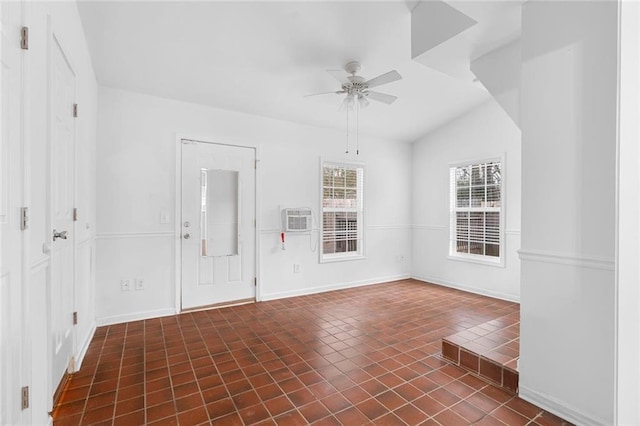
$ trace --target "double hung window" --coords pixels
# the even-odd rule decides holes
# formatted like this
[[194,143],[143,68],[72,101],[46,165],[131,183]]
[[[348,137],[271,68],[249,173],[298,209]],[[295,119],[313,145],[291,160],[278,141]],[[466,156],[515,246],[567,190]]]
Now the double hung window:
[[322,165],[322,229],[321,260],[326,261],[362,257],[364,252],[363,223],[363,192],[364,170],[362,165],[344,163],[328,162],[324,161]]
[[500,160],[450,167],[450,186],[451,190],[450,203],[450,256],[477,260],[501,264],[503,255],[502,238],[502,167]]

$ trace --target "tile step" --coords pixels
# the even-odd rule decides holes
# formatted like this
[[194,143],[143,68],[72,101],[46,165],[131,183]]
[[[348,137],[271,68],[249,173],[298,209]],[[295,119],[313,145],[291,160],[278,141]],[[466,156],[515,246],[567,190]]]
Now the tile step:
[[499,386],[508,391],[517,394],[518,388],[519,374],[517,370],[508,367],[473,351],[459,344],[449,341],[446,337],[442,339],[442,354],[444,359],[471,372],[488,381]]

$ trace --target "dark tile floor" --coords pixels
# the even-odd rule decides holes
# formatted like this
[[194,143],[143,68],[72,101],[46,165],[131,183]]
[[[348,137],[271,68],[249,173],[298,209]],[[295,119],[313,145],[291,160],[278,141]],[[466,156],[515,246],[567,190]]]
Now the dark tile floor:
[[201,424],[356,425],[366,424],[387,425],[559,425],[562,420],[444,361],[440,354],[441,338],[513,312],[518,305],[411,280],[401,281],[320,294],[206,311],[103,327],[97,330],[80,371],[69,381],[53,414],[55,425],[79,424],[122,425],[161,424],[197,425]]

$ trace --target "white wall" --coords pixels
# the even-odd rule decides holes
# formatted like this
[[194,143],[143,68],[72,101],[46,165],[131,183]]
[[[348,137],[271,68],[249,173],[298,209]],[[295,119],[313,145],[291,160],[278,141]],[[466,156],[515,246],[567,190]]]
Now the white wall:
[[80,216],[74,231],[77,257],[76,268],[75,307],[78,313],[79,322],[75,330],[74,358],[80,363],[95,327],[94,294],[94,278],[95,182],[95,159],[97,96],[97,86],[76,3],[72,2],[27,2],[26,23],[30,31],[30,50],[25,51],[27,83],[27,98],[28,108],[26,120],[28,128],[26,153],[27,159],[27,204],[30,212],[30,225],[27,234],[28,253],[25,263],[28,274],[25,278],[25,335],[30,336],[30,342],[25,348],[25,359],[30,368],[24,382],[30,386],[30,409],[23,413],[23,424],[47,424],[52,394],[58,383],[48,383],[47,356],[53,350],[49,345],[47,314],[49,302],[46,298],[48,282],[49,257],[42,245],[49,243],[51,235],[47,206],[47,191],[49,187],[48,166],[48,116],[49,112],[47,100],[49,73],[47,64],[50,29],[55,33],[66,51],[76,75],[76,99],[79,105],[79,116],[76,122],[76,204]]
[[[361,156],[344,155],[344,133],[118,90],[102,87],[99,91],[99,108],[97,170],[98,175],[97,316],[99,323],[109,323],[175,312],[175,199],[176,133],[219,138],[258,145],[260,158],[258,190],[261,198],[260,292],[263,300],[408,277],[410,269],[410,188],[411,184],[410,145],[361,136]],[[310,250],[308,237],[288,235],[286,252],[279,249],[280,206],[311,207],[318,216],[320,157],[365,162],[365,183],[366,260],[319,264],[318,253]],[[120,278],[143,277],[147,283],[144,291],[120,291]],[[159,224],[159,218],[162,211],[171,213],[171,224]],[[301,273],[293,274],[293,263],[301,264]]]
[[638,144],[640,137],[640,82],[637,78],[640,74],[640,4],[636,2],[623,2],[620,6],[621,43],[620,68],[620,100],[618,158],[618,231],[617,282],[618,286],[617,303],[617,404],[616,408],[617,424],[625,425],[640,424],[640,334],[640,264],[638,260],[640,256],[640,150]]
[[521,91],[522,165],[522,235],[520,396],[579,424],[612,424],[614,396],[615,248],[616,175],[617,1],[556,2],[530,1],[523,5],[522,26],[523,61]]
[[[519,278],[520,268],[517,251],[520,247],[520,180],[521,162],[519,129],[495,101],[491,100],[417,141],[413,147],[413,207],[412,276],[422,280],[514,301],[519,300],[520,292]],[[504,156],[503,168],[505,195],[504,205],[505,223],[506,258],[504,267],[485,265],[449,259],[449,168],[451,163],[469,160],[481,160]]]

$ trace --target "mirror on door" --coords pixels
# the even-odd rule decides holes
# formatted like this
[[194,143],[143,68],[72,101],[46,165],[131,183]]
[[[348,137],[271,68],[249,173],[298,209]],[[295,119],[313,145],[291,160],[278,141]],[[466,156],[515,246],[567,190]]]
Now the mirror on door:
[[201,253],[203,257],[238,256],[239,224],[239,171],[206,169],[202,168],[201,173]]

